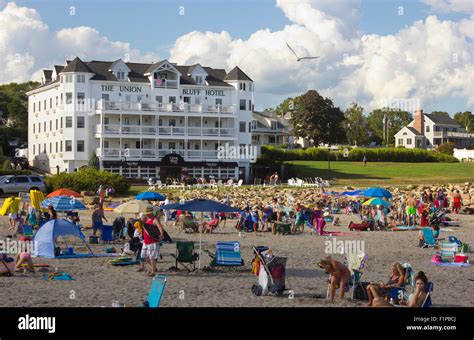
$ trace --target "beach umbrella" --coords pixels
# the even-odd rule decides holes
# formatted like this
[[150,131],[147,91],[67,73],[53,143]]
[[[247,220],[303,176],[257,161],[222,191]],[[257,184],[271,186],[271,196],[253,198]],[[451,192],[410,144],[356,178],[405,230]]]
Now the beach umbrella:
[[[221,212],[228,213],[237,212],[241,212],[241,210],[219,202],[207,199],[195,199],[186,202],[182,204],[169,204],[162,207],[162,209],[167,210],[176,210],[196,212],[201,212],[201,226],[202,224],[202,212]],[[200,229],[199,252],[199,257],[198,268],[200,268],[202,251],[202,226]]]
[[368,188],[363,192],[363,196],[370,197],[382,197],[391,198],[392,196],[392,195],[388,190],[381,188]]
[[389,207],[390,205],[390,203],[378,197],[373,197],[375,198],[372,198],[363,203],[363,205],[367,206],[382,205],[386,207]]
[[41,204],[42,207],[47,208],[51,204],[55,210],[59,211],[86,210],[87,209],[83,203],[77,199],[73,197],[65,196],[57,196],[49,198],[42,201]]
[[151,191],[140,192],[135,198],[137,200],[158,201],[163,201],[165,200],[165,196],[159,193]]
[[154,206],[150,204],[140,200],[133,200],[128,202],[127,202],[120,205],[114,209],[114,213],[115,212],[122,214],[126,213],[133,214],[139,214],[140,212],[145,213],[147,207],[152,207]]
[[364,191],[362,190],[356,190],[352,191],[345,191],[341,193],[341,196],[362,196],[364,195]]
[[52,192],[45,197],[49,198],[57,196],[79,197],[82,197],[82,195],[72,190],[64,188],[63,188]]

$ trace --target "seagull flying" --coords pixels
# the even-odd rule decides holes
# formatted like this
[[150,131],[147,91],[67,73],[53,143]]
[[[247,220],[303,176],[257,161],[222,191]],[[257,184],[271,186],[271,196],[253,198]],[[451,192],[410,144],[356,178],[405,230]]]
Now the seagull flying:
[[298,57],[298,56],[295,51],[291,48],[289,44],[286,41],[286,44],[290,50],[296,57],[297,58],[297,62],[301,61],[299,60],[308,59],[315,59],[319,58],[319,56],[317,57],[300,57],[302,58]]

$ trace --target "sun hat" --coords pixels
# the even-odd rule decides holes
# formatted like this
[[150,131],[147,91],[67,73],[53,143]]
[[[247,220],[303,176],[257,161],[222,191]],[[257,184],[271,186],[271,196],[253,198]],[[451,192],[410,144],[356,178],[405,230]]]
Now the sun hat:
[[154,211],[153,207],[149,206],[147,206],[145,212],[146,214],[153,213]]

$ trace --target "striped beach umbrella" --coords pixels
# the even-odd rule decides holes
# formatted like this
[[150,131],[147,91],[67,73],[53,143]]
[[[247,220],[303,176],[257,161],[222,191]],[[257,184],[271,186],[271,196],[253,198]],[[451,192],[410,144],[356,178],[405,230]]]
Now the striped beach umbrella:
[[82,195],[72,190],[66,188],[62,188],[52,192],[45,197],[49,198],[57,196],[79,197],[82,197]]
[[81,210],[85,210],[87,209],[84,204],[75,197],[63,196],[56,196],[54,197],[48,198],[42,201],[41,204],[42,207],[46,208],[50,205],[57,211],[64,211]]

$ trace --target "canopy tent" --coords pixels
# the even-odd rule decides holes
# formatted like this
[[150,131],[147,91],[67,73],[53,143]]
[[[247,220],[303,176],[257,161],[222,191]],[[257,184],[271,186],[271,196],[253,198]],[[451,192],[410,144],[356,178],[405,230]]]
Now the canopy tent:
[[363,205],[368,206],[381,205],[385,207],[389,207],[390,205],[390,203],[386,201],[381,198],[377,197],[373,197],[375,198],[372,198],[363,203]]
[[57,196],[79,197],[82,197],[82,195],[72,190],[66,188],[62,188],[52,192],[45,197],[49,198]]
[[92,255],[94,254],[85,239],[85,237],[79,229],[73,223],[63,219],[54,219],[47,222],[43,225],[40,228],[36,233],[33,239],[34,243],[34,255],[36,256],[48,258],[55,258],[55,245],[56,239],[60,236],[74,236],[81,239],[89,250]]
[[87,209],[83,203],[74,197],[62,196],[57,196],[48,198],[41,202],[41,207],[47,208],[51,204],[55,210],[59,211],[86,210]]
[[145,213],[147,207],[152,207],[154,206],[150,204],[143,201],[137,200],[134,200],[127,202],[120,205],[114,209],[114,213],[115,212],[122,214],[126,213],[133,214],[139,214],[140,212]]
[[392,195],[388,190],[381,188],[367,188],[363,193],[364,196],[369,197],[382,197],[391,198],[392,196]]
[[157,201],[163,201],[165,200],[165,196],[159,193],[151,191],[140,192],[135,198],[136,200],[140,200]]
[[[241,212],[241,209],[235,208],[225,204],[220,203],[216,201],[204,199],[195,199],[186,202],[182,204],[169,204],[162,207],[162,209],[167,210],[176,210],[196,212],[221,212],[228,213],[237,212]],[[199,252],[199,258],[198,267],[199,269],[201,264],[202,246],[202,226],[200,229]],[[201,226],[202,224],[202,213],[201,215]]]

